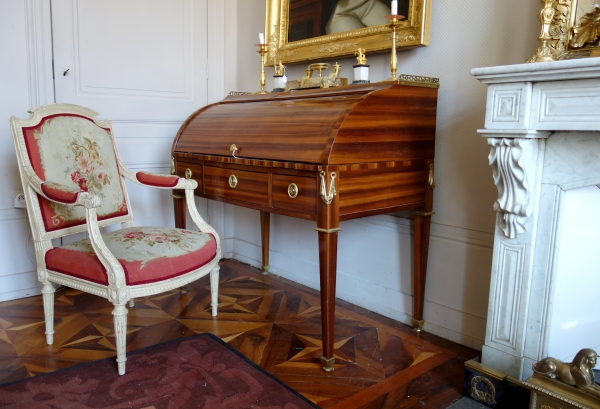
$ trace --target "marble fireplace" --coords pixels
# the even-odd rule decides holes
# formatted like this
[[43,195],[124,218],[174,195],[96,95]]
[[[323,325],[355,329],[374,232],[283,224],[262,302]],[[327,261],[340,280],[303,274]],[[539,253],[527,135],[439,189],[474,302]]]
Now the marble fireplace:
[[472,70],[472,75],[488,86],[485,129],[479,130],[490,146],[489,160],[499,197],[494,204],[496,223],[485,344],[482,351],[484,364],[521,379],[531,377],[532,364],[549,355],[569,363],[577,351],[585,347],[593,348],[600,352],[600,313],[596,310],[600,299],[600,217],[600,79],[600,57],[552,62],[481,68]]

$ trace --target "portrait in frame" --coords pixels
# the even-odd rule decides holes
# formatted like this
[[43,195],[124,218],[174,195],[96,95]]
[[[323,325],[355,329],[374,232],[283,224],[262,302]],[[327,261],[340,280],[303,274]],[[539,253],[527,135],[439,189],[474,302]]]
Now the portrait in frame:
[[[358,48],[364,48],[367,54],[389,51],[392,43],[392,32],[388,25],[391,0],[266,0],[265,34],[268,46],[267,65],[271,66],[280,62],[285,64],[328,59],[353,55]],[[398,13],[403,16],[396,29],[396,43],[398,48],[425,46],[429,44],[431,0],[398,0]]]

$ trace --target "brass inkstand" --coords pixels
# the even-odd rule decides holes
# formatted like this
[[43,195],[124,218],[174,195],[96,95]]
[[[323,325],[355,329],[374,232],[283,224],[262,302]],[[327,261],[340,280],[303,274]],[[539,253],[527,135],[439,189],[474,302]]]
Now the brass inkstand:
[[[348,79],[340,77],[341,66],[336,62],[333,66],[333,71],[326,76],[323,76],[323,71],[330,67],[330,64],[326,63],[314,63],[309,65],[305,70],[305,76],[297,80],[288,81],[287,83],[286,90],[313,88],[327,88],[331,87],[344,86],[348,84]],[[318,77],[313,77],[314,70],[319,73]]]

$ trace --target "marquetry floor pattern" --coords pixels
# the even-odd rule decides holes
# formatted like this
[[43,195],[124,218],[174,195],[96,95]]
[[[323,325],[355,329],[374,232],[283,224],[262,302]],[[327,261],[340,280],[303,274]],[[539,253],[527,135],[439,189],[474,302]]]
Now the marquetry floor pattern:
[[[407,326],[337,299],[335,331],[335,370],[331,373],[322,372],[318,359],[321,354],[320,305],[318,292],[272,275],[264,277],[257,269],[233,260],[225,260],[221,267],[218,318],[210,315],[210,298],[208,276],[190,285],[185,295],[175,291],[135,300],[135,308],[129,308],[127,346],[128,351],[203,332],[213,333],[285,383],[323,408],[347,409],[404,408],[444,408],[461,397],[464,361],[478,356],[479,352],[428,334],[416,334]],[[55,294],[55,328],[54,345],[45,344],[43,309],[41,296],[0,303],[0,384],[115,355],[114,339],[112,327],[112,305],[104,299],[65,287]]]

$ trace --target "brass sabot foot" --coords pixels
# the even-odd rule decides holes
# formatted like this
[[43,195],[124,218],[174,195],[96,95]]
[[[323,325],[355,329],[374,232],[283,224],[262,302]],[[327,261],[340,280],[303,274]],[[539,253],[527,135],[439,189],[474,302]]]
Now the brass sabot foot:
[[321,356],[321,361],[324,366],[322,368],[324,371],[328,373],[333,371],[334,369],[335,358],[334,357],[328,358],[323,357],[325,356]]
[[414,331],[418,333],[422,332],[422,329],[424,324],[424,320],[420,320],[412,319],[411,322]]

